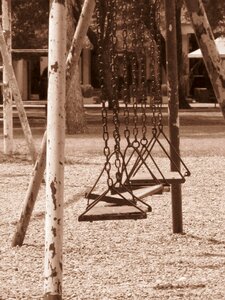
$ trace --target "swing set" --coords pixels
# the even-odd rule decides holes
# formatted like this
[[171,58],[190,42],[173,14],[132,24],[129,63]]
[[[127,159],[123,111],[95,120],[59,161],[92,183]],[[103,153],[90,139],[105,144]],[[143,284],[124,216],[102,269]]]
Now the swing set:
[[[104,32],[103,22],[107,22],[107,26],[111,29],[109,53],[110,68],[112,92],[112,117],[113,129],[112,138],[113,144],[110,149],[109,142],[110,138],[108,122],[109,117],[107,104],[106,85],[103,69],[100,69],[100,81],[103,94],[102,107],[102,121],[105,163],[101,172],[90,191],[86,194],[87,202],[86,210],[79,217],[79,221],[88,221],[132,219],[142,219],[147,217],[147,212],[151,212],[151,206],[143,199],[148,196],[163,192],[165,186],[184,183],[185,177],[190,175],[190,172],[179,154],[179,150],[174,147],[164,131],[160,76],[160,59],[161,53],[159,27],[160,29],[160,1],[155,1],[151,6],[150,16],[148,25],[150,34],[150,49],[149,53],[151,61],[151,98],[149,104],[146,88],[146,42],[146,32],[144,24],[144,11],[143,4],[134,0],[129,3],[123,3],[121,7],[115,0],[108,2],[106,9],[106,21],[101,14],[101,2],[97,0],[96,5],[97,34],[99,49],[98,61],[99,66],[103,66],[104,44],[103,38]],[[123,100],[120,99],[117,83],[119,75],[119,63],[117,46],[118,42],[118,12],[121,12],[123,18],[122,29],[122,50],[120,54],[120,62],[122,56],[123,81],[122,90]],[[162,167],[162,157],[157,161],[154,152],[155,147],[161,151],[170,163]],[[105,187],[102,191],[98,191],[98,184],[101,188],[105,182]],[[132,80],[130,88],[128,82],[129,74]],[[122,146],[122,138],[125,138],[125,147]],[[132,17],[132,25],[128,17],[130,13]],[[169,154],[172,148],[173,157]],[[121,122],[125,121],[122,129]]]
[[[122,1],[122,6],[117,6],[118,0],[107,1],[107,21],[109,25],[111,46],[107,54],[110,61],[108,70],[111,74],[112,100],[112,114],[113,132],[109,126],[109,108],[107,107],[106,84],[102,67],[100,67],[100,77],[103,94],[102,107],[102,120],[105,163],[99,176],[91,189],[86,195],[88,202],[86,210],[79,217],[79,221],[134,219],[145,219],[151,207],[144,198],[163,192],[169,184],[171,191],[173,222],[173,233],[182,233],[182,211],[181,186],[190,172],[180,156],[179,145],[179,124],[178,115],[176,37],[175,10],[175,1],[165,1],[167,60],[169,137],[164,127],[164,123],[160,85],[160,65],[159,10],[159,0],[152,1],[152,6],[150,14],[149,35],[145,36],[143,21],[144,11],[139,0]],[[13,240],[12,246],[22,245],[46,167],[46,206],[44,299],[62,299],[62,262],[63,212],[64,170],[65,118],[64,111],[66,91],[70,88],[71,81],[65,82],[66,74],[72,79],[81,53],[83,42],[88,30],[96,3],[97,35],[99,46],[99,65],[103,64],[104,44],[102,27],[104,23],[100,8],[100,0],[85,0],[65,65],[66,41],[66,1],[50,0],[49,34],[49,71],[47,134],[44,135],[40,154],[36,159],[36,153],[31,133],[11,63],[6,41],[0,26],[0,46],[4,67],[8,77],[8,82],[15,100],[28,147],[35,165]],[[201,0],[185,0],[192,24],[221,110],[225,119],[225,76],[223,64],[216,48],[214,38]],[[118,89],[119,64],[117,48],[118,36],[117,12],[122,13],[122,52],[123,97],[121,102]],[[150,101],[146,89],[145,50],[146,40],[151,41],[150,53],[151,63],[151,85]],[[127,13],[131,11],[129,23]],[[129,75],[132,79],[130,84]]]
[[[176,36],[174,18],[174,10],[170,6],[169,1],[165,1],[166,23],[166,37],[167,77],[169,85],[168,102],[168,117],[169,139],[164,127],[159,68],[160,64],[159,11],[159,1],[153,1],[149,21],[149,36],[143,34],[143,22],[139,22],[140,18],[136,18],[136,1],[123,2],[119,10],[122,15],[122,43],[123,93],[122,106],[117,87],[118,74],[117,29],[116,14],[118,10],[113,9],[116,1],[108,3],[108,20],[110,24],[111,44],[109,56],[111,61],[109,69],[112,73],[113,107],[113,138],[110,138],[108,123],[109,117],[106,98],[103,98],[102,107],[102,116],[105,163],[99,176],[92,188],[86,195],[88,202],[86,211],[79,217],[80,221],[91,221],[95,218],[104,220],[100,213],[94,211],[99,203],[103,204],[102,211],[107,213],[105,219],[132,218],[134,213],[136,218],[146,218],[146,213],[152,209],[143,199],[156,193],[162,192],[169,185],[171,190],[173,221],[173,233],[182,233],[182,212],[181,185],[190,173],[180,156],[179,149],[179,132],[177,84]],[[13,71],[2,30],[0,27],[0,49],[11,89],[21,117],[21,122],[32,158],[36,161],[25,199],[23,208],[11,246],[22,245],[44,174],[46,163],[47,134],[44,135],[40,154],[36,159],[31,133]],[[225,82],[223,65],[215,44],[203,5],[201,0],[190,1],[186,0],[185,4],[190,14],[191,19],[215,93],[223,114],[225,117],[224,90]],[[82,43],[87,33],[95,7],[95,0],[85,0],[66,63],[66,71],[68,78],[72,78],[82,49]],[[151,76],[150,101],[145,86],[146,80],[144,46],[146,46],[146,40],[150,40]],[[99,52],[99,64],[103,64],[104,41],[102,41],[102,16],[99,8],[100,2],[96,0],[97,12]],[[103,69],[100,68],[101,87],[104,94],[105,86]],[[161,159],[157,149],[161,150],[170,165],[165,168],[165,159]],[[198,7],[202,19],[196,18],[196,7]],[[70,87],[71,82],[67,79],[66,90]],[[112,208],[116,211],[115,216],[109,212]],[[53,7],[62,5],[52,1]],[[127,16],[127,11],[131,12],[129,23]],[[113,149],[110,148],[110,141],[114,141]],[[128,215],[127,208],[134,210]],[[49,106],[49,116],[53,109]],[[144,9],[140,7],[141,17]],[[132,80],[130,85],[130,69]],[[127,143],[124,149],[124,139]],[[203,26],[204,32],[200,31]],[[111,209],[106,207],[112,205]],[[50,34],[54,36],[54,31]]]

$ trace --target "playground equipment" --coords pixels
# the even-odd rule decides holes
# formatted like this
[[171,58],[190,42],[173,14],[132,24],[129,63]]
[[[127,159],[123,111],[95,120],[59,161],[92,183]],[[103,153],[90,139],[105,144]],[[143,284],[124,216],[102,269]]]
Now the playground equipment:
[[[55,80],[50,80],[49,84],[52,92],[48,94],[52,98],[48,113],[48,135],[51,141],[50,144],[52,149],[48,149],[47,164],[49,164],[47,180],[47,206],[46,213],[48,217],[46,228],[45,287],[45,299],[62,299],[62,224],[63,214],[62,210],[63,202],[63,191],[64,187],[63,176],[63,155],[64,134],[60,131],[59,137],[56,131],[50,128],[53,123],[57,126],[64,126],[64,116],[60,121],[59,116],[59,108],[63,106],[65,96],[64,91],[55,89]],[[177,80],[176,37],[175,10],[175,1],[165,1],[167,28],[167,71],[169,86],[169,120],[171,168],[172,172],[176,172],[176,167],[180,165],[179,152],[179,133],[178,110]],[[122,204],[132,202],[130,207],[135,208],[136,202],[142,203],[142,198],[151,193],[149,187],[144,190],[144,188],[135,191],[129,181],[127,184],[120,178],[128,175],[126,163],[122,160],[124,153],[121,148],[119,114],[119,108],[114,100],[113,105],[114,137],[115,145],[114,154],[110,157],[107,146],[105,147],[107,162],[113,157],[114,170],[116,170],[112,182],[110,174],[108,183],[113,189]],[[22,244],[36,198],[45,167],[45,143],[43,143],[41,154],[36,163],[36,171],[31,179],[29,187],[33,185],[36,193],[32,194],[32,187],[28,193],[25,205],[22,212],[15,237],[19,237],[19,239],[13,241],[13,246]],[[50,4],[51,11],[50,36],[52,40],[49,51],[59,62],[63,70],[64,52],[58,52],[58,47],[65,38],[65,1],[56,1],[52,0]],[[79,58],[83,40],[88,28],[95,5],[95,1],[91,0],[85,0],[78,27],[77,28],[67,63],[68,70],[76,69],[72,63],[77,63]],[[173,232],[178,233],[182,233],[182,213],[181,186],[179,180],[174,180],[171,184],[173,219]],[[222,112],[224,108],[224,78],[222,75],[222,67],[216,68],[220,62],[219,58],[217,61],[211,56],[214,50],[213,38],[209,47],[206,46],[202,56],[209,56],[213,65],[213,71],[215,76],[212,76],[213,85],[218,84],[217,94]],[[197,13],[200,6],[201,11],[204,12],[204,8],[200,0],[185,1],[189,10],[192,14],[193,21],[198,31],[197,38],[201,37],[202,34],[206,35],[201,41],[203,45],[209,31],[208,29],[200,32],[198,26],[205,29],[205,22],[206,17],[205,12],[200,17]],[[139,148],[140,144],[138,137],[137,115],[135,111],[138,107],[137,102],[134,102],[134,127],[133,134],[134,138],[133,149],[135,149],[136,161],[139,169],[139,162],[146,166],[141,157]],[[125,138],[128,138],[129,111],[125,101],[125,122],[127,130],[124,131]],[[110,195],[107,200],[106,194],[103,193],[104,200],[113,202],[116,206],[118,202],[115,195]],[[146,126],[145,119],[146,115],[143,109],[142,120],[142,130],[144,135]],[[100,196],[93,193],[88,193],[90,199],[95,199]],[[105,166],[106,175],[110,171],[108,163]],[[62,95],[62,98],[56,106],[53,99],[59,99]],[[154,192],[157,185],[161,191],[161,185],[159,181],[158,184],[154,185]],[[105,130],[103,137],[108,141],[107,134]],[[127,190],[128,194],[131,199],[127,197],[123,190]],[[145,146],[145,137],[140,145]],[[107,117],[103,108],[103,119]],[[141,102],[142,108],[145,109],[145,103]],[[140,208],[139,211],[131,212],[131,214],[140,213]],[[57,27],[62,21],[64,26]],[[59,82],[60,77],[57,77],[57,85]],[[46,141],[45,135],[42,142]],[[121,184],[122,183],[122,192],[120,192]],[[135,92],[135,86],[133,86],[133,92]],[[109,216],[106,212],[106,220]],[[62,92],[59,97],[58,91]],[[126,214],[128,209],[125,205]],[[53,161],[50,155],[55,158]],[[32,207],[29,206],[32,200]],[[215,74],[217,69],[219,74]],[[119,186],[114,186],[116,182]],[[137,169],[135,164],[135,173]],[[54,42],[58,39],[58,43]],[[150,209],[148,205],[145,206]],[[37,182],[34,181],[38,178]],[[53,30],[55,24],[55,30]]]
[[[91,190],[87,195],[88,201],[88,205],[86,211],[79,217],[79,221],[107,220],[124,219],[138,219],[147,217],[146,210],[151,211],[151,207],[142,200],[143,196],[148,194],[151,191],[145,188],[142,194],[139,190],[140,195],[138,198],[129,186],[125,186],[123,182],[123,173],[127,173],[124,162],[124,154],[121,148],[121,139],[119,109],[119,102],[117,86],[118,77],[118,58],[116,50],[117,38],[117,19],[116,21],[118,7],[115,0],[108,3],[107,10],[107,26],[111,29],[110,38],[109,57],[111,67],[110,72],[111,76],[112,88],[111,99],[112,103],[107,104],[112,106],[113,122],[113,138],[114,140],[113,151],[111,151],[109,144],[108,111],[106,104],[106,90],[107,88],[104,79],[103,68],[100,69],[100,79],[103,92],[105,92],[102,104],[102,114],[103,132],[105,163],[102,171],[96,182]],[[99,64],[101,67],[104,63],[103,56],[104,47],[102,37],[104,28],[100,25],[106,22],[100,12],[100,1],[96,1],[97,29],[99,48]],[[98,195],[92,193],[99,182],[105,174],[107,186],[105,191]],[[107,202],[108,206],[100,207],[96,206],[101,202]],[[143,204],[147,207],[142,208],[138,205],[139,203]],[[126,195],[121,192],[121,188],[126,191]],[[115,195],[109,197],[107,193],[112,193]],[[96,198],[91,204],[90,201],[91,198]],[[128,91],[127,87],[124,87],[124,90]],[[124,103],[127,109],[127,102]],[[127,8],[127,4],[123,6]]]
[[[165,134],[163,124],[160,73],[160,6],[159,1],[155,1],[151,6],[149,27],[151,43],[149,52],[151,63],[151,84],[150,103],[147,103],[146,83],[145,56],[146,33],[144,23],[144,8],[142,3],[131,1],[130,5],[123,3],[121,8],[116,1],[111,1],[106,8],[106,21],[101,14],[100,1],[96,1],[97,28],[99,49],[99,66],[104,65],[104,46],[102,38],[104,34],[104,22],[111,30],[109,52],[110,69],[106,70],[111,74],[112,91],[111,96],[112,115],[113,129],[113,144],[110,149],[110,138],[108,122],[109,114],[106,105],[107,95],[107,85],[103,68],[100,69],[100,80],[103,93],[102,110],[102,118],[105,162],[103,169],[91,190],[86,195],[88,202],[86,210],[79,217],[79,221],[90,221],[124,219],[139,219],[147,217],[147,212],[151,211],[151,207],[143,201],[144,197],[163,191],[163,185],[178,184],[185,182],[185,177],[191,174],[178,153]],[[120,54],[120,61],[122,61],[122,81],[123,109],[120,104],[117,83],[119,76],[119,60],[117,47],[118,43],[118,12],[122,13],[123,18],[122,31],[122,50]],[[152,152],[158,145],[170,163],[167,167],[166,174],[160,165],[160,159],[157,163]],[[121,131],[121,115],[123,111],[125,125],[124,134],[127,146],[122,150],[121,142],[122,138]],[[149,140],[147,109],[150,105],[152,111],[151,124],[152,122],[151,136]],[[106,188],[96,194],[95,190],[105,182]],[[183,175],[180,170],[180,164],[186,169]],[[130,110],[128,103],[132,98],[133,104]],[[172,148],[174,159],[167,148]],[[128,79],[131,75],[131,87],[129,87]],[[166,141],[167,145],[163,145],[162,138]],[[128,19],[131,14],[132,24]],[[171,172],[170,165],[174,166]],[[127,37],[131,36],[130,42]],[[131,68],[131,74],[128,73]]]

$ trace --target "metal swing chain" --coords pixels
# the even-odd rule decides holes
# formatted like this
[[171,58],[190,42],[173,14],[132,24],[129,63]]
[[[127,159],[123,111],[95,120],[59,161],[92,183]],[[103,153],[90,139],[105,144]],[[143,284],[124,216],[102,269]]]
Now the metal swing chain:
[[156,32],[156,63],[157,67],[156,84],[156,100],[158,111],[158,124],[159,130],[162,130],[163,126],[162,106],[162,102],[161,85],[160,79],[161,77],[160,67],[161,55],[160,57],[161,49],[161,44],[160,25],[160,10],[161,2],[160,0],[156,0],[155,3],[155,12]]
[[[152,7],[154,14],[152,14],[151,23],[151,27],[154,28],[154,33],[156,44],[156,59],[155,63],[157,67],[154,88],[155,86],[155,94],[153,106],[153,136],[157,136],[157,132],[162,133],[167,142],[168,142],[173,149],[186,171],[185,176],[190,176],[190,172],[183,160],[181,158],[179,154],[169,140],[163,131],[163,126],[162,103],[161,84],[160,80],[161,76],[160,70],[161,60],[160,52],[161,54],[161,45],[160,22],[160,11],[161,1],[159,0],[155,0],[155,7]],[[158,139],[158,142],[169,159],[171,159],[169,155],[166,150],[160,142]],[[181,173],[178,168],[178,172],[180,173],[181,177],[184,177]],[[153,27],[154,25],[155,23],[155,28]]]
[[127,141],[127,144],[130,145],[130,139],[129,118],[130,116],[128,104],[130,101],[129,85],[128,78],[128,68],[127,70],[128,62],[128,26],[126,20],[127,19],[128,7],[126,0],[122,5],[122,17],[123,21],[122,26],[122,39],[123,43],[122,47],[123,51],[123,81],[124,79],[123,86],[123,97],[125,106],[124,111],[124,116],[125,126],[124,135]]
[[117,45],[117,0],[110,0],[109,3],[109,19],[108,19],[110,27],[110,36],[111,46],[109,52],[111,61],[112,83],[112,100],[113,118],[113,122],[114,126],[113,135],[115,142],[114,148],[116,156],[115,162],[115,166],[117,170],[116,175],[116,183],[121,184],[122,177],[121,166],[122,166],[120,157],[121,153],[120,148],[120,139],[121,141],[120,132],[119,107],[118,94],[117,88],[118,76],[118,57],[116,49]]
[[132,51],[131,57],[132,73],[132,88],[133,108],[133,114],[134,112],[133,121],[134,125],[133,132],[134,139],[132,143],[133,147],[137,148],[139,147],[138,134],[139,130],[138,129],[138,118],[137,109],[138,103],[137,94],[137,85],[136,87],[137,81],[137,76],[136,72],[137,68],[136,55],[135,57],[136,43],[137,38],[136,35],[136,10],[135,3],[136,5],[136,0],[132,0],[131,4],[132,18],[132,27],[131,25],[132,39],[131,43]]
[[157,133],[157,126],[162,123],[162,111],[161,113],[162,105],[161,97],[160,80],[160,70],[159,72],[160,64],[160,34],[159,30],[160,20],[160,10],[159,12],[160,5],[160,1],[156,0],[155,2],[151,2],[150,11],[150,26],[152,41],[150,49],[151,59],[151,76],[152,90],[151,88],[152,96],[152,133],[155,137]]
[[110,154],[109,141],[108,120],[108,114],[106,104],[104,76],[103,55],[104,48],[103,43],[104,43],[103,38],[103,30],[100,25],[104,26],[103,19],[102,21],[101,6],[101,0],[96,0],[96,8],[97,30],[97,35],[98,43],[99,47],[98,52],[99,74],[100,84],[101,90],[103,95],[102,100],[102,107],[101,111],[102,117],[103,135],[104,147],[103,152],[105,156],[106,161],[105,164],[105,169],[107,173],[107,184],[109,187],[112,186],[113,182],[110,172],[111,171]]
[[[141,99],[142,121],[142,134],[141,143],[143,146],[147,145],[147,137],[146,139],[147,130],[146,121],[147,123],[146,106],[147,102],[145,86],[146,76],[145,54],[144,40],[145,28],[144,23],[143,21],[140,22],[139,31],[140,41],[141,57],[141,61],[140,59],[141,67],[140,65],[141,71]],[[138,4],[140,5],[140,19],[143,20],[144,18],[144,11],[143,2]]]
[[155,136],[157,132],[157,119],[156,114],[157,110],[156,106],[155,85],[156,80],[155,71],[155,62],[156,64],[155,57],[155,43],[154,45],[155,39],[155,27],[154,29],[155,16],[154,12],[155,12],[154,2],[152,1],[151,0],[150,9],[150,16],[149,18],[150,32],[152,40],[151,42],[150,49],[151,66],[150,70],[151,82],[151,88],[150,92],[152,113],[152,132],[153,136]]

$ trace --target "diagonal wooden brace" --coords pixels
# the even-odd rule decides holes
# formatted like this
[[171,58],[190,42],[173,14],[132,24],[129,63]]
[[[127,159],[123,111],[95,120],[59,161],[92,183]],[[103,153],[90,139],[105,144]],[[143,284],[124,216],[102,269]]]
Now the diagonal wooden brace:
[[3,61],[4,67],[6,71],[8,77],[9,85],[12,91],[13,97],[17,108],[20,121],[24,134],[30,153],[33,163],[35,163],[37,156],[37,154],[31,131],[29,124],[23,104],[22,98],[19,89],[18,85],[14,72],[11,62],[10,55],[8,51],[8,48],[4,37],[3,30],[1,24],[0,25],[0,49]]
[[189,13],[194,31],[200,48],[202,53],[206,68],[216,97],[221,109],[224,119],[225,117],[225,67],[217,49],[214,38],[212,30],[208,21],[204,6],[201,0],[184,0]]

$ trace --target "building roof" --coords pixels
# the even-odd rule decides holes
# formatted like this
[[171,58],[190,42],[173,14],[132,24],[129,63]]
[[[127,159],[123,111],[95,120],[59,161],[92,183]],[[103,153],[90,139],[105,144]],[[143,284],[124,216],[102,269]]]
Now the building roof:
[[[225,37],[220,37],[215,40],[215,42],[216,46],[220,55],[220,56],[225,58]],[[188,54],[188,58],[203,58],[202,53],[200,49],[198,49]]]

